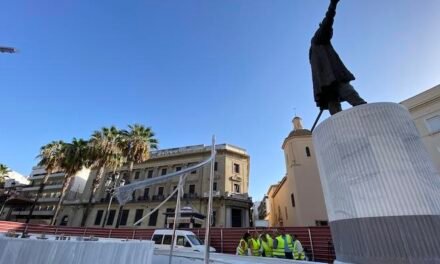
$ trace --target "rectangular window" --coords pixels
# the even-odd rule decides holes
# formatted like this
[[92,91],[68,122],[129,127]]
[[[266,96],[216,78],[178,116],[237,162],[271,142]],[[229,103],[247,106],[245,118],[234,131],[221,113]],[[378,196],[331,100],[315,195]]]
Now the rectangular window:
[[96,216],[95,220],[94,225],[101,225],[102,218],[103,214],[103,210],[98,210]]
[[159,187],[158,190],[158,195],[163,195],[164,187]]
[[167,174],[167,170],[168,169],[164,168],[161,170],[161,174],[162,176]]
[[124,226],[127,225],[128,216],[129,214],[129,210],[123,210],[122,213],[120,222],[120,226]]
[[149,188],[145,188],[144,191],[143,198],[145,199],[149,199]]
[[426,118],[426,122],[428,126],[429,131],[432,133],[434,133],[440,131],[440,116],[438,115],[427,119]]
[[156,226],[158,214],[158,210],[156,211],[152,214],[149,217],[148,227],[149,226]]
[[235,163],[233,164],[234,168],[234,173],[240,173],[240,165]]
[[307,157],[311,157],[310,148],[308,147],[305,148],[306,154]]
[[147,178],[152,178],[153,177],[153,173],[154,171],[153,170],[149,170],[148,173]]
[[181,171],[182,167],[178,166],[180,167],[176,167],[176,172]]
[[[135,223],[142,218],[143,214],[143,209],[136,209],[135,214],[134,223]],[[141,225],[139,224],[135,225],[137,226]]]
[[217,182],[214,182],[213,185],[213,191],[217,191]]
[[195,185],[189,185],[189,192],[190,194],[194,194],[195,192]]
[[234,184],[234,192],[236,193],[240,193],[240,185],[238,184]]
[[185,244],[185,237],[183,236],[178,236],[177,238],[176,245],[181,246],[185,246],[186,242]]
[[106,225],[113,225],[114,217],[115,219],[116,210],[110,210],[107,220]]
[[165,235],[163,241],[163,243],[161,244],[166,245],[171,245],[172,237],[171,235]]
[[217,171],[218,169],[218,162],[215,162],[214,165],[214,170]]
[[292,207],[295,207],[295,202],[294,195],[295,194],[291,193],[291,199]]
[[316,226],[328,226],[328,221],[324,221],[316,220],[315,222]]
[[140,175],[140,171],[136,171],[135,174],[134,180],[135,179],[139,179]]
[[157,234],[153,236],[152,241],[156,242],[154,243],[156,244],[160,244],[162,243],[163,235],[157,235]]
[[216,224],[216,210],[213,210],[212,214],[212,218],[211,222],[212,224],[211,225],[213,228]]

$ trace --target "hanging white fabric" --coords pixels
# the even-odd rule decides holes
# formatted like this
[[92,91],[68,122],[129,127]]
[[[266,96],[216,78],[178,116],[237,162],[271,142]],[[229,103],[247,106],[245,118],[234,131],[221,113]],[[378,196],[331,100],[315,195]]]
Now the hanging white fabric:
[[214,156],[215,155],[211,155],[208,159],[202,162],[191,167],[186,168],[180,171],[175,172],[162,176],[141,181],[118,187],[115,191],[115,196],[120,204],[123,205],[127,203],[128,201],[132,200],[132,193],[136,190],[145,188],[149,186],[168,181],[175,177],[185,174],[189,173],[194,170],[204,166],[213,160]]

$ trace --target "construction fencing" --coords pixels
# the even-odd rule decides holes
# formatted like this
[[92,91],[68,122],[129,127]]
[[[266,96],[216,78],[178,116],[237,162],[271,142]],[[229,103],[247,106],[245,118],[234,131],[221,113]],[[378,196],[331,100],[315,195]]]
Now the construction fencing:
[[[18,222],[0,221],[0,232],[14,231],[40,234],[74,236],[90,236],[108,238],[135,239],[146,240],[150,240],[155,229],[113,228],[99,228],[77,227],[55,226],[35,224],[27,224]],[[329,227],[283,227],[277,229],[290,234],[295,234],[301,242],[307,253],[310,259],[318,262],[333,263],[335,256]],[[235,254],[239,241],[245,232],[271,232],[275,230],[271,228],[266,229],[256,228],[211,228],[210,243],[218,252],[230,254]],[[199,228],[197,229],[188,229],[195,233],[199,238],[203,240],[205,235],[205,229]]]

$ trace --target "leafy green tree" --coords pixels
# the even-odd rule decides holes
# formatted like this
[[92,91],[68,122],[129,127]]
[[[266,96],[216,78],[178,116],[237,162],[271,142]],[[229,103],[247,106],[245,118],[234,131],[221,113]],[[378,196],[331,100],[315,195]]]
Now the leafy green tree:
[[72,178],[80,171],[85,168],[90,166],[89,155],[90,151],[90,147],[87,140],[80,139],[74,138],[71,143],[65,143],[59,153],[61,155],[60,160],[60,169],[64,171],[65,173],[61,195],[57,205],[55,209],[55,213],[53,218],[51,224],[55,224],[56,220],[64,202],[66,194],[71,182]]
[[7,176],[7,175],[10,171],[10,170],[6,165],[2,164],[0,164],[0,185],[4,185],[5,179]]
[[40,159],[38,166],[42,167],[46,170],[46,174],[42,180],[33,203],[30,209],[29,214],[26,220],[26,223],[29,223],[30,220],[36,205],[40,197],[49,178],[52,173],[61,170],[61,163],[64,157],[63,152],[63,148],[65,143],[62,141],[52,141],[52,142],[40,148],[40,154],[36,157]]
[[85,209],[81,223],[81,227],[85,225],[91,206],[106,168],[115,171],[123,165],[125,161],[120,147],[122,138],[120,131],[115,127],[113,126],[109,128],[105,127],[100,130],[93,133],[89,142],[90,148],[89,157],[92,168],[96,170],[96,176],[92,183],[88,202]]
[[[122,151],[122,154],[128,163],[129,169],[129,181],[133,181],[133,166],[138,163],[142,163],[148,160],[150,156],[150,150],[158,148],[158,141],[155,137],[155,135],[151,128],[138,124],[129,125],[129,130],[122,130],[121,133],[122,137],[120,146]],[[119,213],[116,227],[118,227],[123,206],[120,206]]]

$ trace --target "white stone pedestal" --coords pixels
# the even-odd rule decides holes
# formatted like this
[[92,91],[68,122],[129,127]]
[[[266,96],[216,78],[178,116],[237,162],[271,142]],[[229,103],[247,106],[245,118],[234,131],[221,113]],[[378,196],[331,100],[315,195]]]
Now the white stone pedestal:
[[350,263],[440,263],[440,176],[422,142],[418,132],[407,110],[402,105],[391,103],[374,103],[355,107],[337,114],[322,122],[313,133],[313,138],[336,254],[338,261]]

